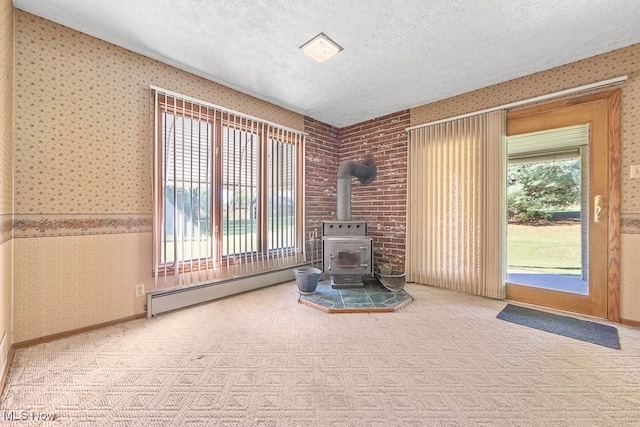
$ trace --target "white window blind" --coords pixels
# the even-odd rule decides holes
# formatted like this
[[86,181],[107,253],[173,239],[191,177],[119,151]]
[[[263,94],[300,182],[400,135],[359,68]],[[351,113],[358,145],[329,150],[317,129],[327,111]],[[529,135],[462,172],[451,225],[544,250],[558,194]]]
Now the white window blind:
[[581,125],[535,132],[519,135],[511,136],[507,138],[508,153],[508,159],[514,159],[532,157],[537,155],[541,156],[552,154],[569,152],[578,153],[581,146],[589,145],[589,124]]
[[504,237],[505,207],[504,196],[506,177],[505,111],[493,112],[423,127],[417,127],[409,131],[408,160],[408,188],[406,273],[408,281],[496,298],[504,298]]
[[157,288],[202,283],[215,279],[242,275],[294,264],[303,259],[303,161],[304,134],[299,132],[200,101],[158,89],[154,90],[156,130],[154,180],[154,269]]

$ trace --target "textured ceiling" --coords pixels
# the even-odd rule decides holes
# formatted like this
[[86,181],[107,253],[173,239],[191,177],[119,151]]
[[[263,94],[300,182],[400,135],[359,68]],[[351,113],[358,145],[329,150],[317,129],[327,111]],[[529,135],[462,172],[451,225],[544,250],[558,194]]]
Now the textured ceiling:
[[[640,0],[405,0],[401,1],[279,0],[13,0],[16,7],[321,121],[341,127],[456,95],[640,42]],[[298,48],[322,31],[345,49],[337,55],[321,64],[303,55]]]

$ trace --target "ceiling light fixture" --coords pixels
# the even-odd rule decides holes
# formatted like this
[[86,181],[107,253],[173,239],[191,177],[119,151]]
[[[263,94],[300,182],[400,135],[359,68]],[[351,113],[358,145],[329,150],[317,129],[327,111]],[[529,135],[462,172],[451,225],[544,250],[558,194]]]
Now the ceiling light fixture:
[[323,62],[339,52],[344,49],[323,33],[321,33],[300,47],[303,52],[318,62]]

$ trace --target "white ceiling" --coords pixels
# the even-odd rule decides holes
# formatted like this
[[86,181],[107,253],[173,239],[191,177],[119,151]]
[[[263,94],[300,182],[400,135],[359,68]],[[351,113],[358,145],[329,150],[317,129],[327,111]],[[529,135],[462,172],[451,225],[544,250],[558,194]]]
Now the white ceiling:
[[[13,0],[16,7],[286,108],[335,126],[341,127],[460,94],[640,42],[640,0],[626,0],[304,0]],[[322,63],[317,63],[303,54],[298,48],[321,31],[325,33],[345,49],[338,55]]]

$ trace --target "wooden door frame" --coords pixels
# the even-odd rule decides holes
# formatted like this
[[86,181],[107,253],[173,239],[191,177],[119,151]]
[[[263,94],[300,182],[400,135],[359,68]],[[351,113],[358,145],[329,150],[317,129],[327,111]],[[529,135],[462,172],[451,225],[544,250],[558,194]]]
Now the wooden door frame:
[[[607,251],[606,274],[607,280],[606,299],[606,319],[615,322],[620,322],[620,178],[621,174],[620,163],[620,119],[621,115],[620,102],[620,89],[615,89],[575,97],[550,103],[508,111],[507,116],[507,124],[509,119],[520,118],[537,114],[548,113],[560,109],[600,101],[606,101],[608,125],[608,164],[607,171],[608,183],[607,188],[608,194],[606,206],[607,212]],[[557,292],[558,296],[562,298],[562,293]],[[510,290],[509,283],[506,291]]]

